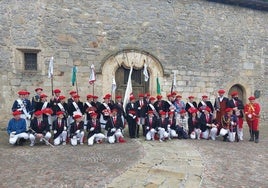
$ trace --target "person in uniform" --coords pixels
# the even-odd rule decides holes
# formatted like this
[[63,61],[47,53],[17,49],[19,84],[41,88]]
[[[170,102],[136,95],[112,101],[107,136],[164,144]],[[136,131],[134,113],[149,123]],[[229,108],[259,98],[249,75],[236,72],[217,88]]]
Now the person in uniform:
[[73,101],[74,103],[74,96],[78,95],[77,94],[77,92],[73,90],[69,92],[70,97],[67,99],[67,104],[70,105]]
[[137,137],[139,137],[139,128],[141,125],[142,129],[143,136],[145,136],[145,118],[147,114],[148,109],[147,108],[146,102],[144,98],[144,95],[143,94],[139,94],[139,100],[136,101],[134,106],[135,106],[137,118]]
[[84,127],[83,116],[81,112],[77,111],[76,111],[72,113],[73,115],[74,123],[73,121],[70,125],[70,136],[71,144],[72,146],[76,146],[78,143],[79,141],[80,145],[83,145],[85,131],[84,133]]
[[30,133],[29,137],[31,142],[30,145],[30,146],[34,146],[36,138],[37,139],[39,139],[41,143],[41,141],[43,141],[47,144],[48,144],[50,137],[51,139],[50,127],[48,122],[47,119],[43,119],[42,115],[43,115],[42,111],[41,110],[37,110],[39,111],[34,112],[34,117],[31,121],[29,133],[30,131]]
[[259,103],[255,102],[255,99],[257,99],[253,96],[248,97],[249,103],[245,105],[244,111],[244,113],[245,111],[246,121],[249,127],[250,136],[250,140],[248,141],[255,141],[255,143],[258,143],[259,141],[259,123],[261,107],[260,107]]
[[159,132],[157,132],[159,136],[159,141],[162,142],[169,138],[168,128],[169,122],[167,118],[166,117],[166,113],[165,111],[161,111],[160,114],[160,118],[158,120],[157,126],[158,124],[157,131]]
[[175,112],[173,111],[169,111],[168,114],[168,128],[169,138],[173,138],[178,137],[178,133],[177,135],[178,130],[178,126],[176,125],[176,121]]
[[63,111],[60,111],[56,112],[57,117],[53,122],[52,126],[52,130],[54,134],[53,137],[54,141],[54,145],[60,145],[62,142],[62,145],[66,145],[67,131],[67,122],[65,118],[64,117],[64,113]]
[[40,95],[42,94],[43,90],[41,87],[37,87],[35,90],[36,94],[32,97],[32,101],[31,102],[33,109],[33,111],[37,111],[35,110],[36,104],[36,103],[40,102]]
[[87,98],[85,103],[84,104],[85,118],[84,123],[87,127],[87,122],[91,120],[91,113],[96,112],[97,110],[97,108],[92,105],[93,100],[93,96],[90,94],[89,94],[85,97]]
[[196,108],[197,110],[197,104],[194,100],[195,97],[194,96],[190,96],[189,95],[188,100],[185,106],[185,110],[187,111],[189,118],[191,114],[191,112],[189,112],[189,109],[192,108]]
[[88,136],[87,134],[88,145],[91,146],[95,143],[97,143],[99,144],[103,142],[103,138],[104,140],[106,137],[101,131],[101,127],[100,122],[98,118],[98,114],[95,112],[91,112],[93,113],[90,113],[91,118],[90,119],[87,123],[87,128]]
[[105,129],[107,122],[110,117],[112,106],[111,102],[110,104],[111,94],[106,94],[103,98],[104,101],[103,102],[99,107],[98,112],[100,115],[100,119],[101,127],[105,134],[106,136],[107,134],[106,129]]
[[84,113],[84,108],[83,104],[80,100],[79,101],[80,97],[79,95],[73,95],[73,102],[70,102],[70,99],[68,104],[67,102],[68,106],[68,111],[69,109],[68,113],[70,116],[71,118],[72,116],[72,120],[70,120],[70,124],[71,123],[74,121],[73,116],[74,116],[74,112],[78,112],[83,115]]
[[59,97],[61,93],[61,90],[60,89],[57,89],[53,90],[53,92],[54,94],[50,100],[50,106],[53,111],[52,115],[51,116],[51,121],[53,122],[57,117],[56,112],[57,114],[57,105],[60,101]]
[[[221,121],[222,117],[225,113],[225,109],[227,108],[229,99],[228,98],[224,96],[225,92],[225,90],[221,89],[219,90],[218,91],[218,96],[215,98],[214,107],[216,114],[216,121],[219,123],[220,127],[218,128],[221,128]],[[216,134],[219,134],[219,130],[218,133]]]
[[[233,108],[226,108],[225,112],[226,112],[224,116],[222,116],[222,122],[221,120],[222,128],[220,133],[223,137],[223,141],[227,142],[227,138],[228,138],[230,142],[234,142],[236,138],[237,143],[239,140],[237,136],[236,137],[237,126],[239,121],[236,115],[234,114],[233,113]],[[225,130],[224,132],[222,131]]]
[[158,114],[161,112],[159,111],[166,111],[166,113],[169,109],[166,107],[169,106],[165,103],[167,103],[166,101],[162,99],[162,95],[158,95],[156,96],[157,100],[154,104],[154,106]]
[[176,120],[176,124],[178,125],[177,133],[178,135],[178,139],[188,139],[188,118],[187,113],[185,109],[182,109],[179,114]]
[[218,129],[218,125],[215,119],[214,118],[210,108],[207,105],[207,107],[203,109],[203,112],[200,117],[200,126],[202,133],[202,137],[203,139],[207,139],[211,138],[212,140],[216,140],[216,136]]
[[200,119],[197,114],[198,112],[197,108],[193,107],[192,107],[188,109],[188,113],[190,113],[190,115],[188,119],[189,132],[188,133],[191,139],[196,139],[200,140],[201,132],[202,134],[200,123]]
[[12,113],[13,114],[13,118],[9,120],[7,128],[7,132],[9,136],[9,143],[13,145],[23,145],[24,142],[28,139],[28,135],[26,132],[26,123],[25,119],[24,119],[20,117],[21,113],[22,112],[17,110]]
[[150,112],[149,110],[145,119],[145,130],[146,132],[145,139],[149,141],[150,140],[155,140],[155,136],[157,127],[158,127],[158,123],[157,119],[152,110],[150,110]]
[[125,127],[126,122],[125,117],[126,119],[126,116],[123,106],[122,96],[118,95],[114,98],[116,98],[116,100],[113,106],[113,108],[115,108],[119,111],[117,112],[118,114],[122,119],[124,125]]
[[238,119],[238,124],[237,131],[238,139],[242,141],[243,139],[243,130],[244,114],[244,106],[243,101],[238,98],[238,93],[239,92],[235,91],[231,93],[231,95],[232,99],[229,100],[227,106],[228,108],[232,108],[233,109],[233,113]]
[[14,101],[13,105],[12,106],[12,110],[13,112],[18,110],[21,111],[21,118],[25,119],[26,121],[26,129],[28,129],[30,125],[31,115],[32,117],[33,109],[31,103],[26,97],[26,96],[28,92],[24,90],[22,90],[18,92],[18,99]]
[[123,132],[124,126],[120,115],[117,114],[118,110],[115,108],[111,110],[113,111],[112,112],[110,117],[107,121],[106,127],[105,128],[107,132],[107,136],[108,142],[112,144],[112,143],[119,142],[117,143],[122,143],[127,142],[124,139]]
[[135,98],[134,96],[130,96],[130,102],[126,104],[125,110],[127,118],[126,118],[128,123],[129,133],[130,138],[136,138],[137,134],[137,129],[136,114],[136,110],[134,104],[135,106]]
[[182,97],[181,95],[177,95],[175,99],[174,106],[175,104],[175,111],[178,115],[180,112],[180,111],[185,109],[185,104],[182,100],[181,101]]
[[[56,113],[60,111],[64,112],[64,119],[68,120],[67,119],[69,115],[68,112],[69,111],[68,108],[68,104],[65,102],[66,98],[64,95],[60,95],[59,98],[59,103],[58,101],[56,108],[55,106]],[[68,126],[68,123],[67,124]]]

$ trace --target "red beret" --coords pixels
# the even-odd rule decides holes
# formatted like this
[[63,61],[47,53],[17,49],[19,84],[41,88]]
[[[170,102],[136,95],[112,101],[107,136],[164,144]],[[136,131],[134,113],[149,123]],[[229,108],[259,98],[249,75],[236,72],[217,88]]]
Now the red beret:
[[46,108],[41,111],[45,114],[51,114],[49,115],[53,114],[53,110],[50,108]]
[[40,98],[42,98],[49,97],[45,94],[42,94],[41,93]]
[[137,114],[136,113],[135,110],[129,110],[129,113],[133,115]]
[[198,110],[194,107],[192,107],[188,109],[188,112],[191,113],[196,113]]
[[130,96],[130,101],[134,100],[136,98],[134,96]]
[[168,98],[173,96],[172,95],[170,92],[167,96]]
[[111,97],[111,95],[110,94],[106,94],[103,98],[104,99],[110,99]]
[[149,100],[152,101],[157,99],[154,97],[150,97]]
[[60,89],[56,89],[55,88],[54,93],[61,93],[61,90]]
[[72,118],[77,119],[82,117],[82,115],[80,114],[76,114],[72,116],[74,117]]
[[159,114],[162,115],[166,115],[166,112],[164,111],[160,111]]
[[43,114],[44,113],[40,110],[39,110],[35,112],[34,113],[35,116],[39,116]]
[[174,116],[174,111],[169,111],[168,114],[169,115],[173,114]]
[[95,115],[95,117],[99,115],[95,112],[93,112],[90,114],[93,118]]
[[231,108],[227,108],[226,107],[225,112],[229,112],[234,110]]
[[28,92],[24,90],[22,90],[17,93],[20,95],[27,95]]
[[80,96],[76,94],[76,95],[73,96],[73,98],[80,98]]
[[150,96],[150,93],[144,93],[146,94],[143,96],[148,97]]
[[21,113],[21,111],[17,110],[12,113],[13,115],[14,116],[22,114]]
[[57,114],[55,115],[60,115],[65,113],[63,111],[59,111],[55,113]]
[[208,96],[207,95],[203,95],[202,98],[208,98]]
[[232,97],[238,95],[238,92],[236,91],[232,92],[231,95]]
[[209,112],[211,112],[211,109],[207,106],[202,110],[205,110]]
[[221,89],[219,90],[218,91],[219,94],[224,94],[225,92],[225,90]]
[[78,93],[77,92],[73,90],[68,93],[71,95]]
[[118,112],[118,109],[117,108],[113,108],[112,111],[113,112]]
[[88,94],[87,97],[87,99],[92,98],[94,97],[90,94]]
[[95,96],[94,94],[93,99],[98,99],[98,96]]
[[148,113],[149,114],[153,114],[154,113],[153,110],[149,110]]
[[117,97],[116,95],[116,99],[122,99],[122,96],[118,95]]
[[61,95],[60,97],[59,95],[59,100],[62,100],[66,98],[65,96]]
[[141,97],[144,97],[144,94],[140,94],[137,96]]
[[192,99],[196,97],[193,96],[189,96],[188,99]]
[[40,87],[39,87],[34,90],[37,92],[39,90],[43,91],[44,90]]
[[180,114],[186,113],[186,110],[182,109],[180,112]]
[[157,95],[157,99],[161,99],[163,97],[161,95]]
[[254,100],[257,99],[253,96],[251,96],[247,99],[250,100]]

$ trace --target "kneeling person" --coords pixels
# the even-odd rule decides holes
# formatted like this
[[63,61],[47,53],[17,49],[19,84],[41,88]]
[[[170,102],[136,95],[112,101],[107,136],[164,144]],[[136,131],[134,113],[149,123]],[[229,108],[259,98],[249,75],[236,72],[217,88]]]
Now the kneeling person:
[[25,142],[27,138],[28,140],[28,135],[26,132],[26,123],[25,119],[21,118],[20,119],[21,112],[19,111],[14,111],[13,114],[14,117],[9,121],[7,129],[7,133],[8,133],[10,137],[9,139],[9,143],[13,145],[17,144],[19,145],[23,145],[24,141]]
[[53,121],[52,128],[54,135],[54,145],[59,145],[61,142],[64,145],[66,145],[67,131],[67,123],[65,118],[64,117],[64,113],[63,111],[59,111],[56,113],[57,117],[56,120]]
[[102,133],[101,132],[101,127],[99,119],[97,119],[98,114],[94,112],[90,114],[91,116],[90,120],[88,121],[87,126],[88,135],[87,137],[88,141],[88,145],[93,145],[95,141],[97,143],[102,143],[103,139],[106,138],[104,134]]
[[82,114],[77,112],[78,113],[74,113],[73,118],[74,118],[74,122],[70,124],[70,131],[71,145],[75,146],[77,145],[77,141],[79,141],[81,146],[82,144],[83,146],[84,132],[84,122],[82,121],[83,117]]

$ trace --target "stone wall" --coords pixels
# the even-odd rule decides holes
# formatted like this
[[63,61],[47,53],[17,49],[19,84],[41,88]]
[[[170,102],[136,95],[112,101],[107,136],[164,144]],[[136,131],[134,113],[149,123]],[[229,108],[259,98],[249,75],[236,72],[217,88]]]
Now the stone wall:
[[[33,96],[35,87],[42,86],[47,94],[51,94],[51,84],[47,76],[48,61],[51,56],[55,58],[54,71],[54,88],[60,88],[67,97],[70,89],[75,89],[71,84],[71,69],[73,64],[78,65],[78,85],[80,94],[83,98],[93,90],[88,83],[90,65],[94,63],[97,73],[97,81],[94,88],[97,95],[102,96],[107,92],[107,84],[102,82],[102,67],[107,57],[125,49],[137,49],[145,51],[151,54],[160,61],[164,70],[164,75],[160,78],[163,94],[170,90],[173,72],[177,72],[177,90],[186,98],[190,93],[199,98],[205,93],[213,98],[215,91],[222,87],[228,91],[235,83],[244,87],[246,97],[253,94],[255,90],[261,90],[261,96],[258,101],[262,104],[264,114],[268,114],[267,86],[266,81],[268,73],[268,16],[267,12],[199,0],[160,0],[156,1],[146,0],[133,1],[121,0],[110,1],[106,0],[82,0],[78,1],[72,0],[57,0],[53,1],[37,0],[1,0],[0,4],[1,8],[0,31],[0,60],[1,74],[0,78],[1,112],[0,118],[5,123],[10,116],[10,108],[17,95],[17,91],[21,89],[27,89]],[[23,61],[21,49],[32,49],[41,50],[38,54],[38,71],[24,72],[23,67]]]

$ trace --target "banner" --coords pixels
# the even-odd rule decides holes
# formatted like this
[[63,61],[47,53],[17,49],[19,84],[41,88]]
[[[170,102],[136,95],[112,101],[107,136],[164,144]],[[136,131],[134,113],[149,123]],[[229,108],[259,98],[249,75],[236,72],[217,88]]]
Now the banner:
[[76,81],[77,67],[75,66],[73,66],[72,71],[72,78],[71,83],[72,81],[72,86],[74,86],[76,82]]
[[129,100],[130,94],[132,94],[132,82],[131,78],[133,69],[133,66],[131,66],[129,75],[128,79],[127,86],[125,93],[123,104],[123,107],[125,111],[126,104],[130,101]]
[[48,78],[51,78],[53,75],[53,69],[54,59],[55,58],[51,57],[49,62],[48,73]]
[[96,82],[95,69],[93,63],[90,68],[90,75],[89,80],[89,84],[94,84],[95,80]]

